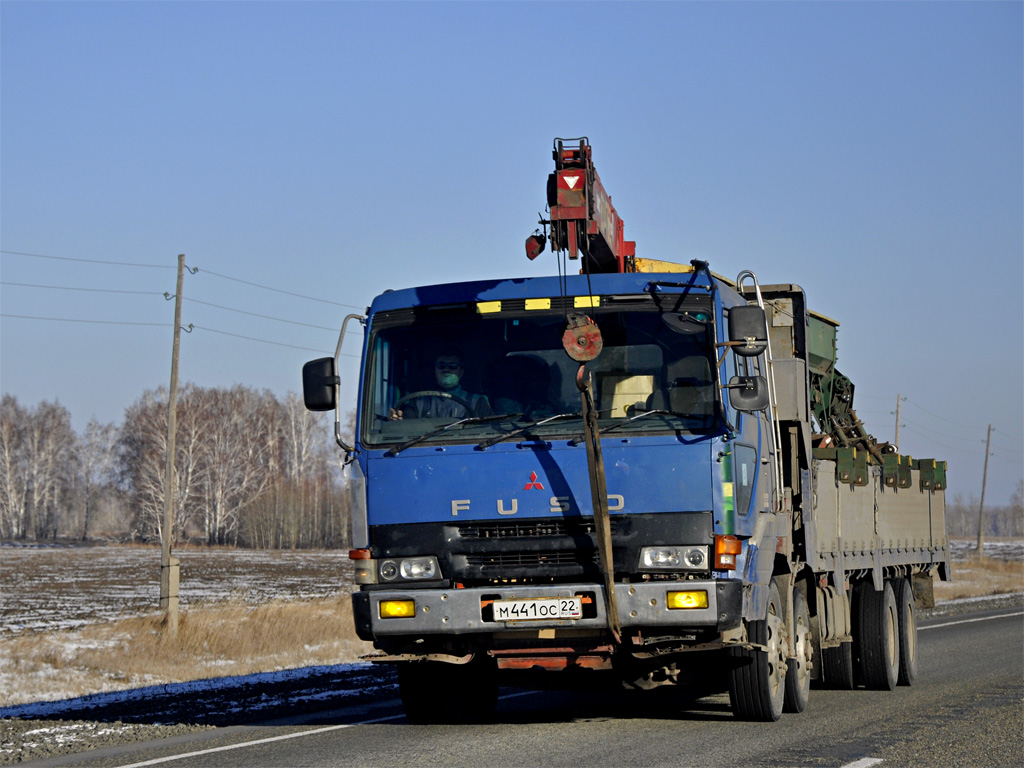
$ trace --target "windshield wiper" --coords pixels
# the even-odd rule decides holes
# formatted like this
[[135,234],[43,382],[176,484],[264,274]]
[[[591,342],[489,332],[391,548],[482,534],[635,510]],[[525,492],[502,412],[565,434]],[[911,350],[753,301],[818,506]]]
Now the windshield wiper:
[[[616,423],[609,427],[600,429],[600,434],[602,437],[606,434],[617,430],[649,415],[667,415],[685,419],[694,417],[692,415],[665,409],[652,409],[640,413],[632,417]],[[585,437],[581,435],[570,442],[575,445],[584,441]]]
[[567,413],[557,414],[531,423],[495,437],[483,442],[475,447],[479,450],[483,450],[493,445],[512,437],[528,431],[536,427],[552,421],[568,418],[582,418],[582,412]]
[[501,414],[484,417],[469,417],[438,427],[390,449],[385,455],[390,456],[394,456],[410,447],[442,433],[451,428],[466,424],[473,424],[502,419],[516,418],[524,414],[518,413],[516,414]]

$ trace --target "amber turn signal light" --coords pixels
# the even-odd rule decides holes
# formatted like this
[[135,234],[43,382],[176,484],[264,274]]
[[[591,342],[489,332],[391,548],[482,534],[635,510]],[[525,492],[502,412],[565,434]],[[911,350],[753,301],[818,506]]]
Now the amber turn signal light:
[[714,570],[736,570],[736,558],[742,551],[742,542],[734,536],[730,535],[716,535],[715,540]]

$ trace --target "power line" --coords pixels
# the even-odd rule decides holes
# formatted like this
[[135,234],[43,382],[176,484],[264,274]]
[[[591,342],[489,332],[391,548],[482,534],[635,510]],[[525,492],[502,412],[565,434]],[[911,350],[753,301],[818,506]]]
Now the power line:
[[[4,313],[0,313],[0,317],[60,322],[134,326],[173,327],[173,323],[156,323],[94,320],[32,316]],[[190,324],[186,330],[197,329],[217,334],[278,346],[282,346],[317,353],[322,353],[324,349],[310,348],[243,335],[197,325]],[[357,358],[357,355],[343,353],[342,356]]]
[[78,258],[39,254],[6,250],[0,250],[0,253],[13,255],[85,263],[148,268],[175,269],[174,265],[154,264],[150,264]]
[[212,307],[228,311],[255,317],[311,328],[330,331],[337,332],[339,328],[321,326],[275,317],[224,306],[196,299],[186,298],[185,301]]
[[974,451],[965,450],[961,447],[949,445],[930,436],[918,432],[908,425],[906,430],[932,443],[934,443],[954,452],[975,455],[980,455],[980,450]]
[[[307,300],[358,310],[362,310],[365,308],[356,305],[324,299],[288,291],[216,272],[203,268],[202,272],[213,276],[266,290]],[[3,254],[86,263],[122,266],[169,269],[175,269],[173,265],[155,264],[149,264],[67,257],[7,250],[0,250]],[[200,272],[199,268],[189,271],[193,274]]]
[[968,429],[972,429],[976,428],[976,425],[969,425],[953,421],[929,410],[918,404],[914,401],[908,398],[907,401],[910,404],[936,418],[954,425]]
[[196,268],[196,272],[200,272],[228,280],[271,291],[295,297],[342,307],[357,309],[361,311],[364,307],[309,296],[280,289],[269,286],[203,269]]
[[110,321],[81,319],[46,317],[4,313],[0,313],[0,317],[60,322],[100,324],[134,326],[144,326],[171,327],[173,323],[128,322],[124,321]]
[[[140,295],[153,295],[162,296],[166,299],[174,298],[169,293],[156,291],[142,291],[60,286],[5,281],[0,281],[0,285],[60,290]],[[196,299],[186,298],[186,301],[228,311],[269,320],[316,329],[336,332],[338,328],[315,325],[238,309]]]
[[[938,436],[955,440],[961,440],[966,438],[962,434],[958,435],[952,435],[947,433],[943,433],[918,424],[915,422],[908,420],[903,423],[912,425],[918,429],[926,431]],[[973,438],[967,437],[966,439],[969,440]],[[978,438],[980,443],[982,441]]]
[[[323,350],[303,347],[295,345],[267,340],[228,332],[197,325],[190,325],[190,329],[193,328],[227,336],[280,346],[312,352],[323,352]],[[356,355],[346,354],[344,352],[342,356],[353,357],[357,357]]]
[[153,291],[141,291],[78,287],[49,285],[4,281],[0,281],[0,285],[37,288],[46,289],[75,291],[108,293],[142,295],[155,295],[166,296],[165,292]]

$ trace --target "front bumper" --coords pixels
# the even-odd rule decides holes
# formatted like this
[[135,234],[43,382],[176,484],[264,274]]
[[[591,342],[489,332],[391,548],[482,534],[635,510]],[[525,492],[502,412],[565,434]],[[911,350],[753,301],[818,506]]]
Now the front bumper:
[[[380,637],[453,635],[489,633],[512,630],[557,628],[602,629],[608,626],[603,585],[586,583],[542,586],[521,586],[448,589],[378,590],[354,593],[353,604],[357,633],[365,641]],[[655,627],[665,630],[713,629],[722,631],[740,626],[742,604],[742,583],[738,580],[707,580],[703,581],[662,581],[615,585],[621,627]],[[520,599],[570,597],[575,594],[593,597],[582,619],[551,619],[507,622],[493,620],[486,606],[495,599]],[[666,604],[666,592],[680,590],[707,590],[708,604],[706,608],[669,609]],[[414,616],[400,618],[380,618],[380,602],[387,600],[415,600]]]

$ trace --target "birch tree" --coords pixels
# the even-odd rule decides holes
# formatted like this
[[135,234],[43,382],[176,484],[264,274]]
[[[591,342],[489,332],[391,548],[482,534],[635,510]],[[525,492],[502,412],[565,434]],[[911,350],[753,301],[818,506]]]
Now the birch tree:
[[14,397],[9,395],[4,395],[0,404],[0,537],[24,539],[28,533],[27,518],[27,484],[24,471],[24,462],[18,460],[22,453],[22,440],[27,414]]
[[94,518],[98,493],[109,483],[116,466],[115,448],[118,436],[118,428],[113,424],[101,424],[94,417],[88,423],[80,443],[78,464],[82,485],[82,509],[80,537],[83,542],[90,536],[90,527]]

